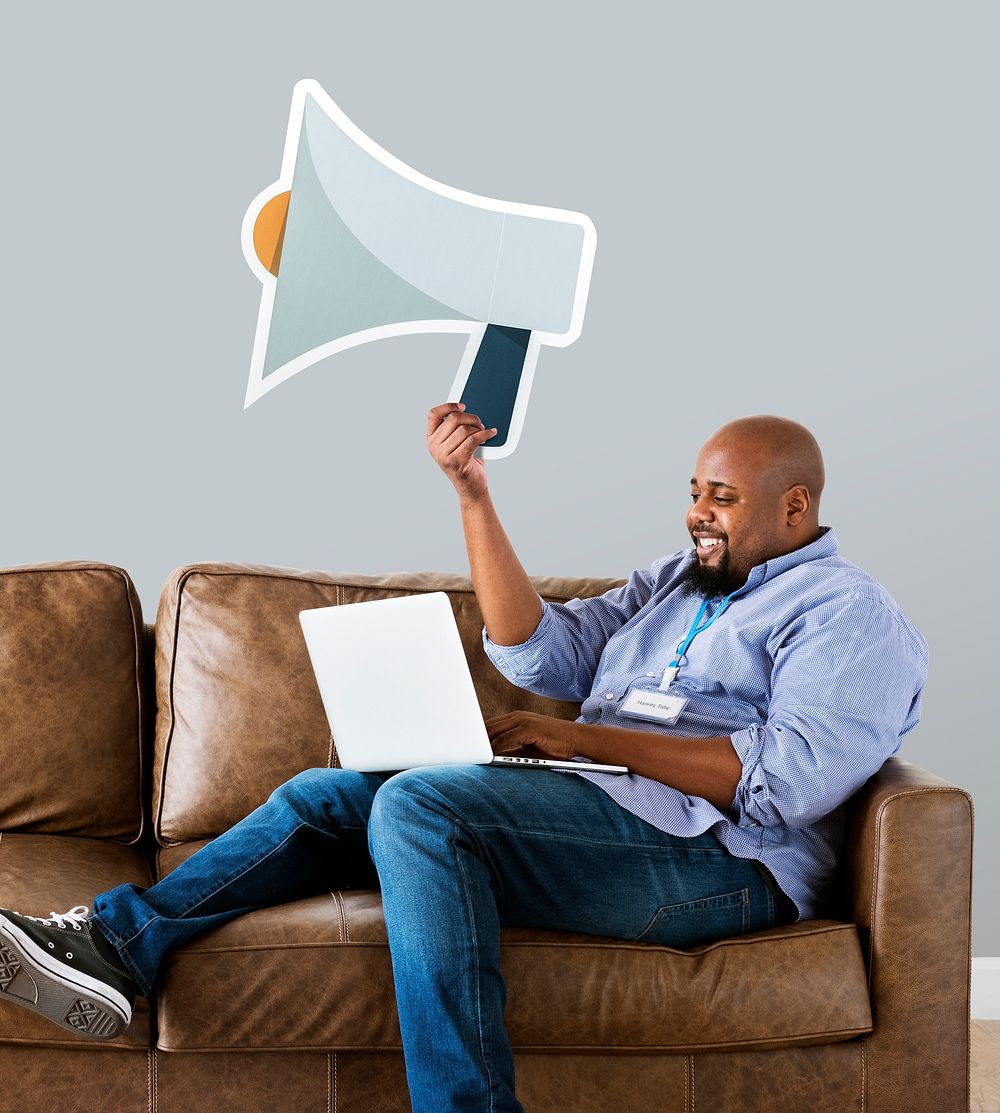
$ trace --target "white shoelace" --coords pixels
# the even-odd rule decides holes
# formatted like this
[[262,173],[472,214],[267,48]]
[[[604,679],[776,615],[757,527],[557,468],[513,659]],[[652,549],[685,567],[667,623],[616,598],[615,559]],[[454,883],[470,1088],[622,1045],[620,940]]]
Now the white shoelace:
[[54,922],[58,927],[63,928],[71,927],[75,930],[81,930],[88,916],[89,910],[88,906],[79,905],[64,913],[51,912],[46,920],[40,917],[25,916],[26,919],[32,920],[48,926]]

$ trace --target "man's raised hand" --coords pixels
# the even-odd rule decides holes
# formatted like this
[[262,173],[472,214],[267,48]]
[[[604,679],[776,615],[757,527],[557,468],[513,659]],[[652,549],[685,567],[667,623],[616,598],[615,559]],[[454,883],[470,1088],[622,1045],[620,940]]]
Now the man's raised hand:
[[432,408],[428,413],[427,426],[427,439],[429,452],[442,470],[449,478],[461,498],[475,499],[487,494],[487,483],[485,467],[482,460],[474,456],[475,450],[496,434],[497,429],[486,429],[477,415],[465,412],[464,403],[448,402]]

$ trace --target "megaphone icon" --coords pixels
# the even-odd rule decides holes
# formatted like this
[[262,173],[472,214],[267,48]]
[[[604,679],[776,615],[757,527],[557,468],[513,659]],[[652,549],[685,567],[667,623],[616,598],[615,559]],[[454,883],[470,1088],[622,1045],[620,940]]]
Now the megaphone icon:
[[263,287],[244,409],[286,379],[329,355],[384,337],[427,332],[467,332],[469,340],[448,399],[462,402],[498,433],[480,450],[485,458],[507,456],[517,447],[540,345],[567,346],[581,333],[596,244],[596,230],[588,217],[580,213],[483,197],[429,179],[385,151],[352,123],[315,80],[302,80],[294,88],[280,179],[255,197],[243,219],[242,236],[244,255]]

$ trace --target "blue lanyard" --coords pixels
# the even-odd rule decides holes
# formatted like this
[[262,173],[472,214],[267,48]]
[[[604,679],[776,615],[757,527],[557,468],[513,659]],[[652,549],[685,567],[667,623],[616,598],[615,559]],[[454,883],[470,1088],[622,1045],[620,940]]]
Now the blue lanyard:
[[692,623],[687,634],[679,644],[669,667],[673,669],[678,668],[688,648],[696,636],[711,626],[717,618],[721,616],[727,608],[735,591],[724,598],[717,609],[705,623],[701,624],[709,603],[707,597],[703,602]]
[[700,606],[693,622],[685,635],[678,644],[673,660],[664,672],[664,678],[660,682],[660,688],[667,688],[677,675],[677,671],[689,645],[720,616],[728,606],[730,601],[739,589],[731,591],[721,603],[707,622],[702,622],[708,607],[707,598]]

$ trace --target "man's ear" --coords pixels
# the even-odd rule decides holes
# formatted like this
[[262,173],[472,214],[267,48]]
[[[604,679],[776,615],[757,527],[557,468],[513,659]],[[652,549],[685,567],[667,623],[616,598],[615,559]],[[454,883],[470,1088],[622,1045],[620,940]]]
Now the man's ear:
[[799,526],[807,515],[811,505],[811,499],[808,489],[803,485],[795,485],[788,490],[785,495],[786,513],[786,522],[789,527]]

